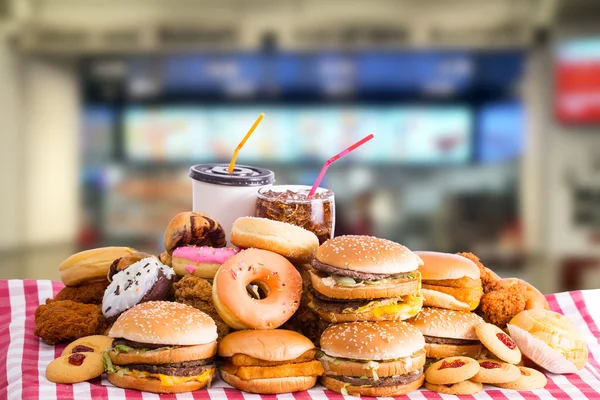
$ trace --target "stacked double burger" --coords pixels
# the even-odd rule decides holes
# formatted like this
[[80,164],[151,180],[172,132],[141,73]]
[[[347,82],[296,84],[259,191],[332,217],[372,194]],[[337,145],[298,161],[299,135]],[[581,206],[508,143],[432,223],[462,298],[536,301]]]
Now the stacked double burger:
[[309,270],[308,305],[323,321],[331,324],[320,337],[321,352],[319,356],[324,368],[323,385],[329,389],[342,394],[377,396],[398,396],[418,389],[423,383],[423,368],[426,359],[425,342],[422,334],[412,326],[402,321],[417,315],[421,309],[423,302],[420,292],[421,286],[421,275],[418,269],[422,262],[419,256],[400,244],[388,240],[367,236],[341,236],[329,240],[320,246]]

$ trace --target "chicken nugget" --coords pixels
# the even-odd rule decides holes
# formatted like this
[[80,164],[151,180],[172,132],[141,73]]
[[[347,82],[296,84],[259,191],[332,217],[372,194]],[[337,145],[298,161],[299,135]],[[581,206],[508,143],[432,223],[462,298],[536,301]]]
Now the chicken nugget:
[[38,307],[35,312],[35,327],[34,334],[39,337],[47,343],[52,345],[63,342],[68,342],[79,338],[103,333],[107,326],[107,322],[102,314],[101,307],[97,305],[79,303],[69,300],[63,300],[59,301],[51,301]]
[[216,311],[212,299],[212,287],[211,283],[204,279],[193,275],[186,275],[173,285],[175,301],[191,306],[208,314],[215,322],[217,326],[218,336],[218,341],[231,332],[231,328],[223,321]]
[[55,300],[60,301],[70,300],[79,303],[101,305],[104,293],[109,284],[108,280],[103,280],[101,281],[88,283],[75,286],[66,286],[56,295]]

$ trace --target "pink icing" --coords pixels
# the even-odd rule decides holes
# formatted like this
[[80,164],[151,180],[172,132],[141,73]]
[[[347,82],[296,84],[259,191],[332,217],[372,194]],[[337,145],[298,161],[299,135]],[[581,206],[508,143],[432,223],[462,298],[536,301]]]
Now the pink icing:
[[[214,248],[207,246],[196,247],[195,246],[178,247],[173,253],[173,257],[182,258],[194,264],[205,263],[214,263],[223,264],[228,259],[239,252],[239,250],[228,248]],[[190,267],[189,265],[186,269]],[[191,273],[193,272],[187,271]]]
[[196,267],[189,265],[185,267],[185,269],[189,274],[193,274],[195,272],[196,268]]

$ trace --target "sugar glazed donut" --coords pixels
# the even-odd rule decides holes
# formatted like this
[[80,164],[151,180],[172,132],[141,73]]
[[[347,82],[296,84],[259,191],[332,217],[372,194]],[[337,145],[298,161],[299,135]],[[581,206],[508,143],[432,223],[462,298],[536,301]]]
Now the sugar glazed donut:
[[302,280],[300,274],[288,260],[280,255],[269,251],[257,249],[247,249],[228,259],[220,268],[214,278],[212,295],[215,308],[226,324],[235,329],[275,329],[287,321],[299,307],[302,289]]

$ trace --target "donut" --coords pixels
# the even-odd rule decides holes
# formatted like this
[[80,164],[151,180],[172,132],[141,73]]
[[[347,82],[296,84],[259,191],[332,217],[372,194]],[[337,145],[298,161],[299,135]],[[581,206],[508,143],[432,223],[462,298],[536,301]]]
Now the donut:
[[215,248],[207,246],[188,246],[176,248],[173,252],[171,260],[171,265],[177,275],[182,276],[190,274],[206,279],[212,279],[221,265],[231,257],[239,252],[239,250],[228,248]]
[[255,248],[267,250],[277,253],[298,264],[309,262],[313,259],[319,246],[319,242],[317,236],[312,232],[292,224],[271,220],[265,218],[249,217],[241,217],[234,222],[231,233],[231,243],[240,248]]
[[172,289],[172,285],[175,274],[173,269],[164,265],[156,258],[152,257],[148,257],[137,262],[131,265],[126,269],[116,274],[112,277],[113,280],[105,291],[102,303],[102,311],[105,318],[110,321],[114,321],[122,313],[137,304],[154,300],[164,300]]
[[208,215],[197,211],[190,211],[177,214],[169,223],[165,232],[164,239],[164,247],[170,255],[176,248],[191,245],[200,246],[225,247],[226,243],[226,238],[224,229],[217,221]]
[[112,277],[117,273],[127,268],[131,265],[145,258],[152,257],[151,255],[143,252],[135,252],[125,256],[115,259],[111,265],[110,264],[109,270],[107,276],[108,282],[112,281]]
[[302,290],[302,279],[299,273],[291,263],[281,255],[269,251],[258,249],[247,249],[229,258],[219,269],[214,278],[212,292],[213,302],[216,310],[226,324],[235,329],[275,329],[289,320],[299,307]]

